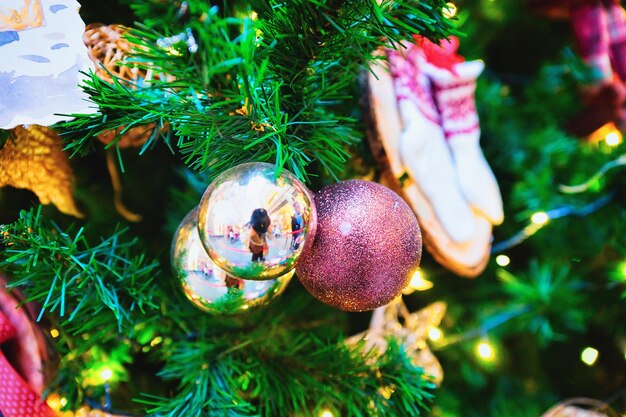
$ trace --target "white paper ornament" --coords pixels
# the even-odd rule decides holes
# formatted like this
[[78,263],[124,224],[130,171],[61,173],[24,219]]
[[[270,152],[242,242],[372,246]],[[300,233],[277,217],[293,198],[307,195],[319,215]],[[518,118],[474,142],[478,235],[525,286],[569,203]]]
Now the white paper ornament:
[[0,4],[0,129],[9,129],[22,124],[50,125],[63,120],[69,120],[70,116],[60,116],[54,114],[95,113],[95,105],[87,101],[88,97],[78,85],[86,76],[79,71],[89,72],[95,68],[88,56],[87,49],[82,40],[85,25],[78,12],[80,5],[76,0],[3,0]]

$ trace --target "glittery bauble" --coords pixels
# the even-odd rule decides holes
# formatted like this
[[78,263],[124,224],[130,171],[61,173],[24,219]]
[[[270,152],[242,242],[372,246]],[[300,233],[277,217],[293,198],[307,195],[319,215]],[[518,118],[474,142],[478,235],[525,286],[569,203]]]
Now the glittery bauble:
[[171,249],[171,261],[175,275],[180,281],[183,292],[194,305],[207,312],[215,314],[231,314],[247,311],[253,308],[267,305],[282,293],[294,274],[293,270],[276,279],[261,281],[252,281],[235,278],[216,266],[207,254],[200,240],[197,224],[198,209],[196,207],[184,218],[174,236]]
[[366,311],[385,305],[397,297],[408,284],[412,274],[419,265],[422,248],[421,232],[414,214],[402,198],[388,188],[376,183],[358,180],[349,180],[325,187],[315,197],[318,219],[317,233],[312,246],[302,257],[297,267],[297,276],[310,293],[321,301],[337,308],[348,311]]
[[276,278],[285,274],[294,268],[301,254],[312,242],[316,228],[316,213],[311,192],[292,174],[284,170],[279,176],[275,176],[275,166],[267,163],[248,163],[231,168],[217,177],[205,192],[200,203],[198,219],[200,238],[209,255],[218,266],[232,275],[242,279],[263,280]]

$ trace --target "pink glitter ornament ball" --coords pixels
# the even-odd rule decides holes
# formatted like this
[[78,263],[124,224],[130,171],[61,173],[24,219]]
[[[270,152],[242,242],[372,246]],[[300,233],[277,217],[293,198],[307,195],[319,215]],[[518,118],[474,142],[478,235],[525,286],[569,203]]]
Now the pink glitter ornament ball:
[[420,263],[422,248],[421,232],[415,216],[403,199],[391,190],[377,183],[359,180],[347,180],[325,187],[315,197],[318,218],[317,232],[311,248],[303,253],[296,268],[297,275],[302,283],[311,294],[322,302],[345,311],[366,311],[385,305],[397,297],[408,284],[413,273]]

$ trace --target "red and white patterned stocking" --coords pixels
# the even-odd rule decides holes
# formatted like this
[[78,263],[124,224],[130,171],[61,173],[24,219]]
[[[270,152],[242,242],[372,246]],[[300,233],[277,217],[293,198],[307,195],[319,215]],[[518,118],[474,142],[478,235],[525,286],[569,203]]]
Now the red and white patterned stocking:
[[605,5],[607,13],[607,19],[610,54],[612,66],[614,71],[618,75],[622,82],[626,82],[626,13],[622,7],[619,0],[605,0]]
[[503,212],[501,196],[497,182],[485,158],[479,145],[480,129],[474,94],[476,86],[476,80],[484,68],[483,61],[470,61],[453,64],[450,69],[437,67],[431,63],[427,63],[425,68],[433,84],[435,99],[440,113],[443,130],[453,156],[458,181],[465,197],[472,207],[485,216],[493,224],[500,224],[503,220]]
[[599,76],[602,81],[609,82],[613,79],[613,75],[609,50],[609,39],[608,20],[607,13],[600,0],[576,0],[571,2],[570,16],[577,49],[584,61],[592,67],[597,70]]
[[[39,397],[14,369],[0,350],[0,414],[4,417],[55,417],[53,412]],[[4,314],[0,311],[0,345],[15,336],[15,329]]]
[[414,45],[410,45],[405,49],[398,51],[388,50],[389,64],[403,127],[399,142],[399,150],[404,166],[432,207],[444,229],[453,241],[461,243],[470,240],[475,230],[475,221],[471,209],[462,194],[457,181],[454,164],[444,136],[438,112],[432,94],[430,81],[421,68],[424,62],[424,55],[421,49]]

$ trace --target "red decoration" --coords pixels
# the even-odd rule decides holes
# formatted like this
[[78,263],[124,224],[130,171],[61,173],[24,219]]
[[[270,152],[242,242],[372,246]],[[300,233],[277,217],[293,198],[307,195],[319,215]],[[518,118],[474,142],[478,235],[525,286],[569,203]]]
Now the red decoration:
[[[2,352],[0,352],[0,415],[7,417],[54,417],[54,413],[39,397],[10,364]],[[4,314],[0,312],[0,345],[4,343],[15,336],[16,332],[15,328]]]
[[441,69],[445,69],[455,74],[454,66],[459,63],[465,62],[465,58],[458,54],[457,53],[460,43],[459,39],[457,37],[451,36],[447,39],[442,39],[439,44],[434,43],[421,35],[414,35],[415,42],[421,49],[424,53],[428,62]]

